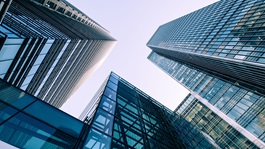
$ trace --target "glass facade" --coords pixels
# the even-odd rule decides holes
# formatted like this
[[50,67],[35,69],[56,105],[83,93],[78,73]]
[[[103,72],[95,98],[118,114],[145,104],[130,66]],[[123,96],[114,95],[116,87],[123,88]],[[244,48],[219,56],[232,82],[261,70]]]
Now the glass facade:
[[264,113],[263,112],[265,108],[264,101],[265,103],[265,96],[263,95],[243,87],[236,83],[230,82],[225,79],[219,78],[200,70],[184,64],[180,63],[159,55],[155,53],[152,53],[149,58],[152,61],[159,67],[167,73],[178,82],[184,86],[195,94],[201,97],[205,101],[217,108],[221,112],[228,116],[236,122],[243,127],[253,135],[258,138],[264,143],[264,132],[265,130],[263,126],[265,122],[262,119]]
[[[6,13],[2,15],[2,23],[0,27],[0,66],[0,78],[45,101],[57,107],[61,107],[67,99],[80,85],[80,80],[92,73],[99,64],[98,62],[108,54],[116,40],[110,36],[107,30],[102,27],[90,18],[66,1],[60,1],[56,2],[52,0],[44,1],[37,1],[27,0],[25,1],[13,0],[12,3],[6,2],[8,5]],[[69,18],[62,10],[66,8],[70,11],[74,8],[72,15],[78,14],[77,19]],[[51,10],[58,9],[58,11]]]
[[61,111],[48,104],[5,82],[0,79],[0,140],[19,148],[28,148],[26,149],[35,148],[74,148],[81,140],[82,130],[84,127],[84,123]]
[[182,116],[189,122],[194,125],[205,133],[209,135],[221,148],[239,148],[237,149],[246,148],[253,148],[251,149],[258,148],[258,147],[250,141],[237,130],[216,114],[206,106],[195,98],[193,95],[189,94],[179,106],[175,111],[178,114]]
[[14,147],[32,149],[38,148],[47,149],[70,148],[99,149],[121,148],[125,149],[132,148],[146,149],[183,148],[190,148],[207,149],[220,148],[217,144],[189,122],[153,99],[126,81],[112,72],[108,79],[107,79],[86,109],[82,117],[83,121],[78,120],[41,100],[5,82],[1,78],[0,83],[0,140]]
[[[152,53],[147,58],[159,67],[174,79],[185,87],[202,103],[211,110],[216,114],[221,113],[223,120],[233,121],[233,129],[241,128],[239,132],[257,146],[261,148],[265,148],[264,131],[264,116],[265,84],[264,79],[265,65],[262,61],[264,58],[264,50],[263,31],[264,15],[263,10],[265,5],[264,1],[259,0],[255,1],[249,0],[230,1],[222,0],[213,4],[160,26],[146,45],[152,49]],[[190,108],[183,105],[177,111],[184,111]]]
[[218,145],[213,141],[204,136],[199,130],[184,119],[155,100],[125,80],[113,73],[110,76],[105,82],[96,95],[81,115],[79,119],[87,120],[91,127],[90,133],[92,133],[87,140],[85,144],[85,148],[97,148],[101,146],[105,148],[151,148],[149,149],[158,148],[211,148],[218,148]]
[[207,70],[210,73],[214,72],[221,77],[224,76],[233,79],[242,84],[261,93],[265,93],[264,89],[265,87],[265,79],[263,74],[265,70],[264,55],[265,57],[264,48],[264,25],[265,21],[264,16],[265,2],[261,0],[254,1],[252,0],[236,0],[230,1],[222,0],[213,4],[160,26],[156,32],[147,44],[153,51],[167,57],[183,62],[198,68]]

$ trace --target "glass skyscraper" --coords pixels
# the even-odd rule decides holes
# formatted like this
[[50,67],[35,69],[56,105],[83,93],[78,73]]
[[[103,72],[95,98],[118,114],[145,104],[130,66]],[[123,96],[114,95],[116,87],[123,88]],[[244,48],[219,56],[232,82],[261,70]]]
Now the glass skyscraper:
[[6,0],[0,2],[0,13],[1,17],[0,36],[0,78],[43,100],[48,103],[60,108],[70,95],[77,89],[81,82],[93,73],[102,62],[116,42],[114,38],[110,36],[108,31],[65,0],[56,1],[58,0]]
[[79,119],[86,120],[91,127],[90,132],[94,132],[89,137],[94,138],[87,142],[86,148],[98,148],[101,146],[108,148],[121,149],[134,148],[145,149],[186,148],[219,148],[216,144],[198,129],[172,111],[155,100],[125,80],[114,73],[111,73],[108,79],[104,83],[81,115]]
[[[265,16],[263,11],[265,8],[265,2],[261,0],[254,1],[250,0],[222,0],[213,4],[160,26],[156,32],[147,44],[153,51],[151,53],[148,58],[155,64],[190,91],[193,102],[200,102],[201,106],[207,108],[256,145],[261,148],[265,148],[265,123],[264,119],[265,115],[265,104],[265,80],[264,76],[265,68],[265,46],[264,38],[265,40],[264,30]],[[178,108],[185,112],[191,107],[184,104]],[[195,119],[200,119],[199,114],[195,114],[191,117]]]
[[[111,73],[80,117],[82,121],[78,120],[50,105],[0,79],[0,145],[6,143],[14,147],[32,149],[38,148],[47,149],[56,149],[60,148],[73,149],[81,148],[88,149],[126,149],[130,148],[147,149],[165,149],[188,148],[209,149],[220,148],[207,134],[203,133],[196,127],[143,92],[131,84],[114,73]],[[256,147],[250,142],[251,147]]]
[[253,140],[250,141],[251,138],[247,138],[243,135],[240,132],[240,127],[235,128],[231,125],[233,125],[233,121],[232,121],[227,118],[224,121],[223,116],[223,115],[219,113],[215,113],[213,107],[210,107],[201,102],[193,96],[194,95],[189,94],[176,109],[175,112],[179,115],[186,119],[189,122],[207,134],[218,144],[220,148],[239,148],[237,149],[249,148],[253,149],[258,147],[254,145]]

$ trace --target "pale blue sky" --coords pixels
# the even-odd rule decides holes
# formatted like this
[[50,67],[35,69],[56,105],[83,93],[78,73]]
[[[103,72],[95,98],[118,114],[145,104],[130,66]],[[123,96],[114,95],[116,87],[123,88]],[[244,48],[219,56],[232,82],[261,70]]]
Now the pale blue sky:
[[116,45],[104,63],[79,89],[63,106],[61,109],[70,114],[76,117],[78,117],[110,72],[113,71],[143,91],[166,106],[173,110],[175,109],[188,93],[188,91],[150,62],[147,58],[148,54],[152,51],[145,45],[159,26],[165,23],[208,5],[217,1],[218,0],[67,0],[82,11],[98,23],[111,32],[111,35],[118,40]]

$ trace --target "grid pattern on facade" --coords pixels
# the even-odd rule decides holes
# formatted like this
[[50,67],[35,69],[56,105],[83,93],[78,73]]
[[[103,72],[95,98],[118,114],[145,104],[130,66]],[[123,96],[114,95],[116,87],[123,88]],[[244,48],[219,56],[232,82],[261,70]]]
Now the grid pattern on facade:
[[83,123],[67,114],[11,85],[0,80],[0,140],[18,148],[41,148],[45,149],[56,148],[85,148],[89,149],[108,148],[160,148],[197,148],[206,149],[219,148],[212,139],[207,138],[202,132],[187,121],[165,107],[126,81],[115,74],[111,73],[110,77],[105,81],[94,98],[84,112]]
[[[265,4],[262,0],[254,1],[247,0],[247,1],[240,0],[238,1],[221,1],[182,17],[169,23],[160,27],[158,31],[161,30],[161,34],[154,35],[149,42],[148,45],[155,45],[170,49],[193,52],[210,55],[215,55],[223,57],[239,59],[248,61],[249,60],[264,63],[264,43],[263,39],[265,38],[262,32],[264,32],[264,14]],[[184,26],[180,28],[174,26]],[[253,53],[250,57],[249,53]]]
[[265,54],[264,51],[264,40],[265,36],[263,35],[264,29],[264,13],[265,3],[261,0],[254,1],[250,0],[227,1],[223,0],[177,19],[159,27],[159,28],[147,44],[152,50],[156,52],[177,60],[189,63],[189,64],[201,69],[206,69],[209,71],[213,71],[226,76],[247,84],[250,89],[255,88],[258,92],[265,93],[264,89],[265,79],[263,74],[265,70],[264,63]]
[[193,96],[190,93],[185,99],[178,107],[175,111],[182,116],[189,122],[190,122],[201,130],[215,140],[218,145],[222,148],[258,148],[257,146],[256,146],[245,137],[239,132],[220,117],[200,102]]
[[93,100],[82,114],[82,119],[84,119],[87,114],[86,120],[91,124],[91,132],[97,132],[96,135],[90,135],[85,144],[85,147],[90,148],[96,148],[100,146],[115,148],[183,148],[215,148],[205,136],[195,127],[182,118],[181,118],[173,112],[141,91],[125,80],[121,78],[112,72],[109,78],[106,82],[106,86],[103,85],[97,94]]
[[193,91],[200,96],[206,100],[217,108],[235,121],[261,140],[264,141],[264,133],[265,131],[263,117],[264,119],[264,103],[265,97],[263,96],[236,84],[229,82],[225,80],[219,79],[201,71],[183,64],[174,61],[166,58],[155,53],[154,53],[148,58],[152,61],[173,78],[177,81],[183,85],[188,89]]
[[70,18],[50,9],[45,5],[43,6],[30,0],[23,1],[13,0],[6,14],[0,27],[1,36],[0,47],[0,78],[26,91],[31,94],[36,96],[57,107],[61,107],[67,99],[80,85],[80,80],[92,73],[100,64],[100,60],[108,54],[116,40],[110,36],[106,30],[99,26],[95,28]]
[[[161,118],[160,112],[156,113],[159,115],[153,115],[152,108],[148,109],[141,109],[139,105],[147,107],[143,102],[139,103],[140,100],[137,93],[126,85],[120,82],[119,81],[119,77],[112,73],[106,86],[99,102],[93,102],[98,106],[95,114],[91,123],[91,130],[96,131],[100,131],[101,135],[107,137],[103,140],[92,143],[95,140],[90,140],[86,144],[86,148],[95,148],[99,145],[108,146],[112,148],[155,148],[153,147],[162,148],[173,148],[167,145],[173,145],[172,139],[177,136],[169,135],[170,131],[162,122],[163,121],[157,119],[157,117]],[[153,106],[157,111],[160,108],[150,103],[149,106]],[[177,144],[174,144],[181,147],[181,143]],[[142,100],[147,100],[142,97]],[[166,136],[171,136],[172,138]]]
[[46,21],[45,21],[40,17],[36,14],[32,13],[31,10],[28,9],[24,7],[19,3],[13,0],[9,8],[3,21],[3,23],[7,25],[15,30],[21,35],[26,36],[24,37],[43,38],[61,38],[61,39],[65,38],[69,38],[70,37],[66,34],[62,32],[57,28]]

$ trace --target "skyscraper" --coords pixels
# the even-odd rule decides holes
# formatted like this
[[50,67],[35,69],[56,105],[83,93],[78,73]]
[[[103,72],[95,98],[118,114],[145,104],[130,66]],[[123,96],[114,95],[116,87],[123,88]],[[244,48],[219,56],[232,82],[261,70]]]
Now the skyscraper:
[[[212,106],[207,105],[207,103],[203,103],[199,100],[194,97],[193,95],[189,94],[176,109],[174,112],[186,119],[187,121],[207,134],[218,144],[220,148],[258,148],[251,142],[256,142],[256,145],[258,145],[257,140],[255,140],[255,137],[250,137],[253,136],[249,133],[243,130],[242,126],[237,125],[237,128],[232,126],[236,124],[230,118],[219,112]],[[265,147],[261,145],[258,147],[262,148]],[[246,133],[245,137],[242,133]]]
[[1,34],[0,55],[0,77],[6,81],[47,102],[57,107],[61,106],[73,92],[77,89],[81,82],[94,72],[108,54],[116,41],[110,36],[108,31],[65,0],[27,0],[23,1],[15,0],[11,1],[1,1],[1,13],[2,23],[0,27]]
[[[83,122],[74,118],[69,115],[50,105],[0,79],[0,145],[6,143],[13,147],[22,148],[38,148],[47,149],[60,148],[75,149],[79,148],[90,149],[100,149],[121,148],[125,149],[132,148],[156,149],[195,148],[208,149],[219,148],[217,144],[205,134],[181,117],[135,87],[131,84],[115,74],[111,73],[94,98],[84,111],[82,115]],[[251,147],[255,148],[254,144],[249,143]]]
[[139,148],[152,149],[156,148],[160,149],[168,148],[172,149],[179,148],[218,148],[215,142],[208,138],[206,134],[201,133],[198,129],[176,114],[125,80],[114,73],[111,73],[108,79],[103,84],[81,115],[80,119],[86,120],[91,127],[89,138],[94,138],[86,142],[86,147],[90,148],[102,146],[106,148]]
[[224,120],[228,119],[234,123],[230,125],[236,129],[240,127],[240,131],[245,137],[251,136],[253,142],[260,147],[265,147],[264,141],[265,141],[264,113],[265,105],[265,81],[264,75],[265,69],[265,53],[264,30],[265,16],[263,10],[265,7],[265,2],[260,0],[255,1],[249,0],[230,1],[222,0],[213,4],[160,26],[156,32],[147,44],[153,51],[148,58],[159,67],[178,82],[188,89],[193,96],[216,114],[221,113],[220,117]]
[[219,1],[209,6],[177,19],[159,27],[157,31],[148,43],[148,46],[154,51],[176,60],[181,61],[205,70],[221,77],[226,77],[240,84],[247,86],[260,92],[264,92],[264,75],[262,75],[264,71],[264,55],[263,50],[264,44],[263,37],[264,28],[262,25],[264,15],[263,12],[263,1],[243,1]]

